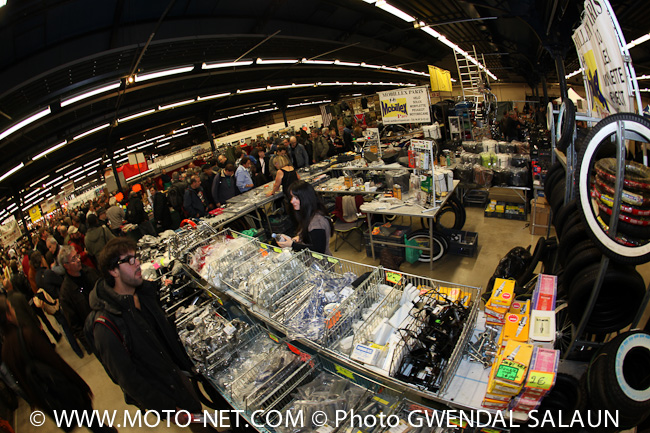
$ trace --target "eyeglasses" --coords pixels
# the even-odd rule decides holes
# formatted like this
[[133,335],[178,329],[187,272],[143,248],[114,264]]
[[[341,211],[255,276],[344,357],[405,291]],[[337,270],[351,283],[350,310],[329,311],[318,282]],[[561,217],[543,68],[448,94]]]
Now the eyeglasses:
[[80,255],[76,254],[78,255],[75,255],[70,258],[70,262],[75,262],[80,261]]
[[131,265],[135,265],[136,261],[136,259],[139,264],[140,262],[140,258],[139,254],[135,254],[137,255],[129,255],[123,258],[124,259],[120,259],[116,262],[116,266],[119,266],[120,264],[127,263],[127,262]]

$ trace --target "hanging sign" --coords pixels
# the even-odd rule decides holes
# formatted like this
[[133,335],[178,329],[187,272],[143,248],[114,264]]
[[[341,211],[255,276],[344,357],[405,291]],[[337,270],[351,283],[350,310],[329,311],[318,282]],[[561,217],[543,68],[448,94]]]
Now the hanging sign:
[[37,205],[29,209],[29,213],[31,221],[34,223],[40,219],[42,218],[40,207]]
[[430,110],[429,92],[427,87],[411,87],[409,88],[402,88],[390,91],[378,92],[381,113],[384,124],[421,123],[431,123]]
[[21,231],[18,225],[14,216],[10,216],[10,217],[6,219],[4,223],[0,225],[0,241],[5,248],[10,246],[17,242],[21,235]]
[[630,79],[635,76],[629,52],[625,47],[626,43],[617,20],[607,0],[585,0],[583,21],[573,34],[573,39],[587,83],[588,90],[587,94],[593,110],[601,117],[620,112],[634,112],[635,90],[634,80]]
[[430,74],[431,90],[435,92],[445,91],[446,92],[452,92],[452,85],[450,71],[442,69],[432,65],[428,65],[429,73]]

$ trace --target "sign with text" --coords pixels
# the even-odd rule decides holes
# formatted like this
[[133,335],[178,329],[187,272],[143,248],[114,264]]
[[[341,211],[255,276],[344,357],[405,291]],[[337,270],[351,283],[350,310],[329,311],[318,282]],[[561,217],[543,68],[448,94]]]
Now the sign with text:
[[29,209],[29,215],[32,222],[34,223],[41,219],[42,217],[41,211],[39,206],[37,205]]
[[427,87],[411,87],[409,88],[402,88],[390,91],[378,92],[381,113],[384,124],[419,123],[431,123],[430,110],[429,92]]
[[14,244],[19,239],[21,235],[21,231],[14,216],[11,216],[5,220],[5,221],[0,227],[0,241],[2,244],[2,246],[6,248]]
[[630,78],[634,74],[628,50],[616,18],[606,0],[585,0],[584,5],[585,10],[582,24],[576,30],[573,35],[573,39],[588,86],[587,96],[591,103],[592,109],[601,117],[620,112],[633,112],[635,98],[634,87]]

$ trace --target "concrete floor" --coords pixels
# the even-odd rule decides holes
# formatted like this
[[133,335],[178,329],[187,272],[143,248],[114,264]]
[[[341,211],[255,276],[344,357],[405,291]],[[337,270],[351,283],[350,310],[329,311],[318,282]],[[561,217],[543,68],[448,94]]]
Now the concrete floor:
[[[477,254],[473,258],[449,255],[434,263],[433,270],[429,270],[428,264],[420,263],[413,265],[406,262],[401,266],[400,271],[445,281],[484,288],[501,258],[514,246],[534,247],[539,237],[530,234],[527,222],[483,217],[483,208],[467,207],[467,221],[463,229],[479,233]],[[86,381],[94,392],[94,408],[117,411],[117,419],[122,419],[127,409],[133,418],[137,410],[133,406],[129,406],[124,403],[123,395],[119,387],[112,383],[101,365],[92,354],[80,359],[73,353],[64,338],[57,346],[57,351]],[[20,407],[16,413],[15,429],[17,433],[48,433],[60,432],[48,418],[42,427],[31,426],[29,419],[31,411],[26,402],[22,401]],[[380,261],[366,257],[365,250],[360,253],[345,245],[332,255],[340,258],[365,264],[378,265]],[[650,264],[646,264],[638,268],[646,282],[650,281]],[[168,428],[162,422],[159,427],[147,430],[173,432],[183,430],[175,426]],[[134,432],[142,429],[120,427],[119,432]],[[398,218],[394,223],[408,225],[410,220]],[[420,221],[413,221],[413,228],[420,229]],[[333,252],[334,244],[333,237],[331,247]]]

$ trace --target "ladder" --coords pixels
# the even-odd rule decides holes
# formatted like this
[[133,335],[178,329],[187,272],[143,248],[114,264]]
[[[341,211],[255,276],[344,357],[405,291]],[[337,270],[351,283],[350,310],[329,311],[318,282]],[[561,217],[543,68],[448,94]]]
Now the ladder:
[[[487,74],[483,73],[479,67],[454,49],[455,58],[464,101],[469,101],[474,103],[473,113],[477,121],[482,120],[482,112],[479,105],[485,100],[485,86],[488,82]],[[484,55],[477,56],[475,46],[472,46],[472,51],[468,53],[480,63],[485,65]]]

